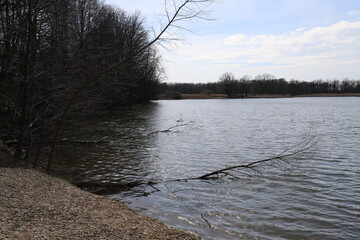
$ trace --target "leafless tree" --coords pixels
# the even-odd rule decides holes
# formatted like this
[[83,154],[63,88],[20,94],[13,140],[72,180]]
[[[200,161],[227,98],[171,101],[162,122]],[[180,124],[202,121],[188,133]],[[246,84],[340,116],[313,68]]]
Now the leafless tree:
[[35,152],[34,167],[38,162],[44,144],[49,138],[53,138],[47,169],[50,170],[55,157],[56,148],[66,123],[76,123],[76,119],[103,111],[108,107],[147,101],[155,94],[155,89],[162,75],[161,59],[156,47],[181,39],[174,34],[187,29],[186,22],[208,19],[208,9],[213,0],[182,0],[164,1],[166,17],[161,21],[159,31],[152,37],[145,27],[144,22],[139,13],[129,14],[122,10],[105,5],[98,0],[5,0],[0,2],[0,111],[1,139],[16,144],[15,159],[28,158],[31,152]]
[[219,79],[219,81],[224,91],[227,95],[229,98],[234,97],[235,97],[239,90],[239,83],[235,78],[233,74],[229,72],[222,74]]
[[[174,29],[186,29],[180,25],[182,22],[189,21],[196,19],[206,19],[205,15],[207,14],[206,10],[213,1],[211,0],[182,0],[178,1],[171,1],[171,3],[165,0],[165,9],[167,20],[165,24],[154,38],[145,44],[138,46],[135,48],[130,44],[131,58],[123,58],[108,66],[101,70],[91,74],[86,81],[83,82],[79,87],[75,88],[64,107],[63,112],[59,120],[52,145],[49,159],[47,169],[49,171],[55,158],[55,153],[58,142],[60,138],[62,128],[69,112],[78,99],[81,94],[88,89],[95,83],[114,70],[128,61],[132,61],[136,57],[146,52],[159,42],[160,45],[162,41],[175,40],[177,39],[165,37],[166,33],[172,35],[171,30]],[[134,28],[138,28],[135,24]]]

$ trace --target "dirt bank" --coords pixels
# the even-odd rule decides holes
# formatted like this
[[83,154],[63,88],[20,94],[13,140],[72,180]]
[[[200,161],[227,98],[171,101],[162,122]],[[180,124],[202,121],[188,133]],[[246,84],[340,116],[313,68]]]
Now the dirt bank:
[[167,226],[161,222],[142,215],[120,203],[102,196],[98,196],[84,191],[63,180],[30,169],[10,168],[0,168],[0,239],[122,239],[200,239],[193,235]]

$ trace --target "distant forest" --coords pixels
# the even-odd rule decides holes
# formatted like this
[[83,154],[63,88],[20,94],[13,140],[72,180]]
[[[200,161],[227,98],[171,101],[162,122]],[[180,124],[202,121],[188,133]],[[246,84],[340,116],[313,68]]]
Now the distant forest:
[[238,79],[236,79],[232,73],[224,73],[217,82],[201,83],[161,83],[158,91],[162,94],[166,94],[170,95],[174,98],[180,97],[179,94],[225,94],[229,97],[246,97],[249,95],[295,95],[318,94],[345,93],[360,93],[360,80],[351,80],[347,79],[339,80],[317,80],[308,82],[304,81],[293,80],[287,81],[281,77],[277,79],[274,75],[268,74],[261,74],[252,79],[248,75]]

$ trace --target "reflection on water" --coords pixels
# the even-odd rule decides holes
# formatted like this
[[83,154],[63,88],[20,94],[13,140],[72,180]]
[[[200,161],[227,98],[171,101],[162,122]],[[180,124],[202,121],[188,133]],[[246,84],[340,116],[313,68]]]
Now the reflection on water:
[[[159,191],[147,186],[142,186],[109,196],[129,205],[145,214],[159,219],[172,226],[199,233],[204,239],[358,239],[360,233],[358,225],[360,212],[360,120],[360,98],[295,98],[293,99],[249,99],[161,101],[142,106],[120,110],[97,121],[83,129],[84,134],[74,137],[63,143],[61,155],[63,165],[72,171],[72,177],[84,180],[135,182],[144,182],[198,176],[219,168],[266,158],[282,151],[290,145],[299,141],[305,132],[312,128],[322,132],[321,150],[313,158],[301,163],[299,169],[283,172],[273,169],[264,169],[261,175],[246,176],[240,175],[241,179],[234,181],[223,180],[209,181],[176,182],[156,185]],[[148,134],[154,131],[167,129],[179,123],[186,123],[190,121],[193,123],[177,128],[178,132]],[[72,143],[85,140],[93,143]]]
[[150,175],[156,174],[156,169],[155,157],[150,153],[156,148],[155,141],[157,136],[148,134],[154,127],[153,121],[158,107],[158,103],[153,103],[129,108],[120,109],[111,114],[111,116],[105,116],[82,128],[79,136],[68,137],[63,143],[59,151],[59,158],[58,162],[62,164],[62,168],[68,169],[72,173],[72,177],[77,179],[86,181],[88,180],[108,182],[126,182],[141,181]]

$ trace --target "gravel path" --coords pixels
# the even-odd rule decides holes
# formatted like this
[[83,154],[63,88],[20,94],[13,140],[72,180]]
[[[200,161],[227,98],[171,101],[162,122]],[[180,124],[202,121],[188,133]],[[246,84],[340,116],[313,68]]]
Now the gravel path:
[[200,239],[192,234],[169,227],[157,220],[142,215],[120,203],[102,196],[98,196],[84,191],[63,180],[30,169],[8,168],[0,168],[0,239],[89,239],[129,239],[133,240],[140,239],[184,239]]

